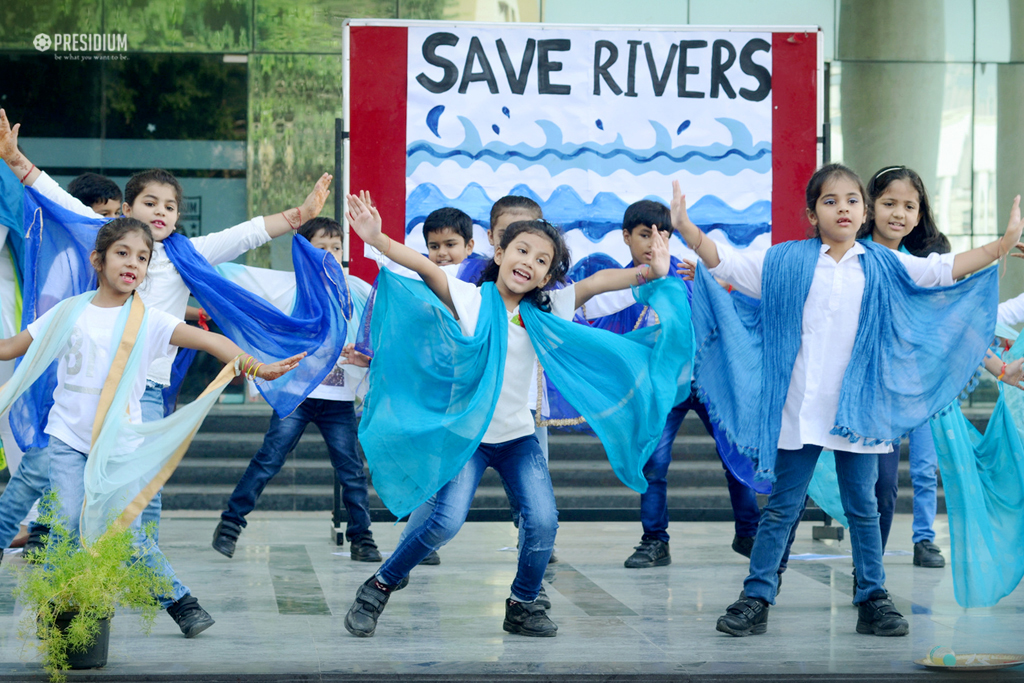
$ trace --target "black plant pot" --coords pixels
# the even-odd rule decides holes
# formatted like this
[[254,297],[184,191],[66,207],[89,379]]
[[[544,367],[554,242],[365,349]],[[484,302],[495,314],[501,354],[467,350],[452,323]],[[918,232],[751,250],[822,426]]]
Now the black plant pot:
[[[107,661],[109,642],[110,617],[99,619],[99,629],[95,641],[82,652],[68,652],[68,659],[69,669],[87,669],[104,667]],[[63,632],[67,630],[76,613],[72,612],[64,612],[56,616],[55,623],[56,627]]]

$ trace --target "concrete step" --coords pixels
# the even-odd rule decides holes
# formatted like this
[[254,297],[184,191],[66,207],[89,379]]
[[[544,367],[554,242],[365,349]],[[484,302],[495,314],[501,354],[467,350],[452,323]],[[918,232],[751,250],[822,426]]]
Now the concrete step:
[[[256,510],[285,511],[330,511],[333,505],[333,490],[331,486],[293,485],[266,488],[258,501]],[[559,508],[591,509],[595,508],[624,509],[639,509],[640,495],[624,487],[613,488],[597,486],[564,488],[556,486],[555,495]],[[221,485],[167,485],[163,493],[163,507],[169,510],[224,510],[233,487]],[[668,507],[690,509],[731,509],[727,489],[675,487],[669,487],[668,492]],[[506,509],[508,505],[504,489],[500,486],[483,486],[478,489],[472,505],[473,509]],[[901,489],[897,502],[897,513],[912,513],[912,493]],[[370,508],[385,507],[371,488],[370,495]],[[940,514],[945,512],[944,496],[941,489],[938,494],[938,507]],[[758,497],[763,506],[765,497]]]

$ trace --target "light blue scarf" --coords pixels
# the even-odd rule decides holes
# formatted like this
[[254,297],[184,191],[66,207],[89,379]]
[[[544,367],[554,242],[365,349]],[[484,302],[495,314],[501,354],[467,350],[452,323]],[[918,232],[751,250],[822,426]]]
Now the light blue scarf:
[[[492,282],[483,285],[479,320],[472,336],[465,336],[454,317],[422,281],[401,277],[385,269],[379,274],[371,323],[371,345],[375,352],[359,436],[373,476],[374,485],[383,502],[398,518],[410,513],[456,475],[474,453],[490,423],[501,388],[507,344],[507,319],[504,304]],[[670,409],[689,393],[693,338],[684,286],[677,280],[661,279],[636,290],[636,297],[657,311],[662,324],[622,336],[559,319],[524,302],[520,308],[524,324],[542,366],[573,406],[585,417],[602,441],[614,471],[624,483],[640,493],[647,489],[642,469],[661,436]]]
[[[865,286],[851,360],[844,375],[833,433],[866,445],[891,444],[949,404],[970,381],[992,338],[998,298],[996,269],[989,269],[951,287],[923,288],[914,283],[891,249],[864,241],[865,253],[861,259]],[[713,419],[723,425],[727,438],[757,463],[758,478],[773,480],[783,409],[801,339],[803,310],[821,248],[819,239],[783,243],[768,250],[763,265],[761,306],[755,312],[736,305],[702,265],[697,268],[694,301],[694,326],[698,342],[695,377],[702,397]]]

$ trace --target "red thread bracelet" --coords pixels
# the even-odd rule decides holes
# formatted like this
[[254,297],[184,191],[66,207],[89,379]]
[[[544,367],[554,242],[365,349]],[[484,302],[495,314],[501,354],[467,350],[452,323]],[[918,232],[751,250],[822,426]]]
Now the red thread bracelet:
[[23,185],[24,183],[27,178],[36,167],[33,163],[27,173],[19,180]]

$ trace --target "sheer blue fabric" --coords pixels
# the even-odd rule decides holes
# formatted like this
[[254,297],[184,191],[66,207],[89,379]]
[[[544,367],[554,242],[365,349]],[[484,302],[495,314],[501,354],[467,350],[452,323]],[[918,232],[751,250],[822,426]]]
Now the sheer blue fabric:
[[633,290],[638,302],[655,310],[661,323],[621,335],[581,325],[542,313],[529,306],[521,307],[523,320],[541,365],[550,379],[599,437],[615,473],[625,485],[642,494],[648,487],[642,470],[660,439],[671,408],[690,396],[694,339],[685,287],[679,279],[662,278]]
[[[399,518],[412,511],[450,480],[472,455],[490,423],[501,386],[507,343],[507,324],[504,306],[492,282],[483,285],[480,315],[473,337],[463,335],[456,320],[422,281],[404,278],[385,270],[378,277],[375,308],[371,323],[371,345],[376,351],[359,435],[380,497]],[[636,295],[657,311],[662,323],[622,336],[563,320],[523,303],[519,311],[542,366],[600,437],[613,468],[622,481],[639,492],[647,490],[642,468],[661,436],[670,409],[689,394],[693,338],[683,286],[679,281],[662,279],[637,290]]]
[[[955,599],[963,607],[985,607],[994,605],[1015,590],[1024,575],[1024,471],[1024,392],[1004,384],[999,384],[1000,395],[984,433],[980,433],[963,415],[957,401],[951,404],[930,422],[936,446],[950,527],[952,568]],[[1024,343],[1018,340],[1004,356],[1007,361],[1019,358],[1024,352]]]
[[507,345],[507,321],[503,302],[492,282],[482,286],[483,299],[474,336],[465,336],[451,312],[422,281],[403,277],[384,269],[378,274],[371,328],[371,346],[376,349],[358,435],[371,472],[375,490],[385,504],[399,519],[410,513],[454,477],[474,453],[490,423],[500,391]]
[[332,255],[311,246],[305,238],[295,235],[292,247],[293,266],[296,274],[296,296],[291,315],[286,314],[262,298],[227,280],[198,253],[190,240],[174,232],[163,241],[168,256],[197,300],[225,334],[248,353],[266,362],[277,361],[302,352],[309,354],[295,370],[276,380],[258,383],[259,391],[281,417],[287,416],[319,385],[334,366],[342,350],[347,332],[346,325],[352,314],[352,304],[340,265]]
[[0,225],[4,225],[16,233],[23,236],[24,232],[23,211],[23,188],[18,179],[6,164],[0,164]]
[[[865,287],[851,361],[844,375],[834,433],[870,445],[892,443],[942,409],[968,385],[992,338],[998,294],[995,269],[989,269],[951,287],[921,288],[914,283],[891,250],[867,241],[861,263],[865,277]],[[701,264],[695,277],[694,324],[697,336],[696,382],[713,419],[722,425],[727,437],[740,451],[757,461],[757,478],[773,481],[782,412],[801,337],[803,309],[822,243],[815,239],[783,243],[769,249],[764,260],[761,308],[757,313],[730,299]],[[934,329],[945,329],[948,333],[936,337]]]
[[[64,299],[95,289],[97,277],[89,259],[98,229],[106,221],[77,215],[48,200],[31,187],[24,189],[24,214],[25,238],[23,260],[23,300],[22,329]],[[16,441],[23,450],[47,445],[48,437],[44,432],[56,382],[56,367],[54,363],[12,407],[10,419]]]

